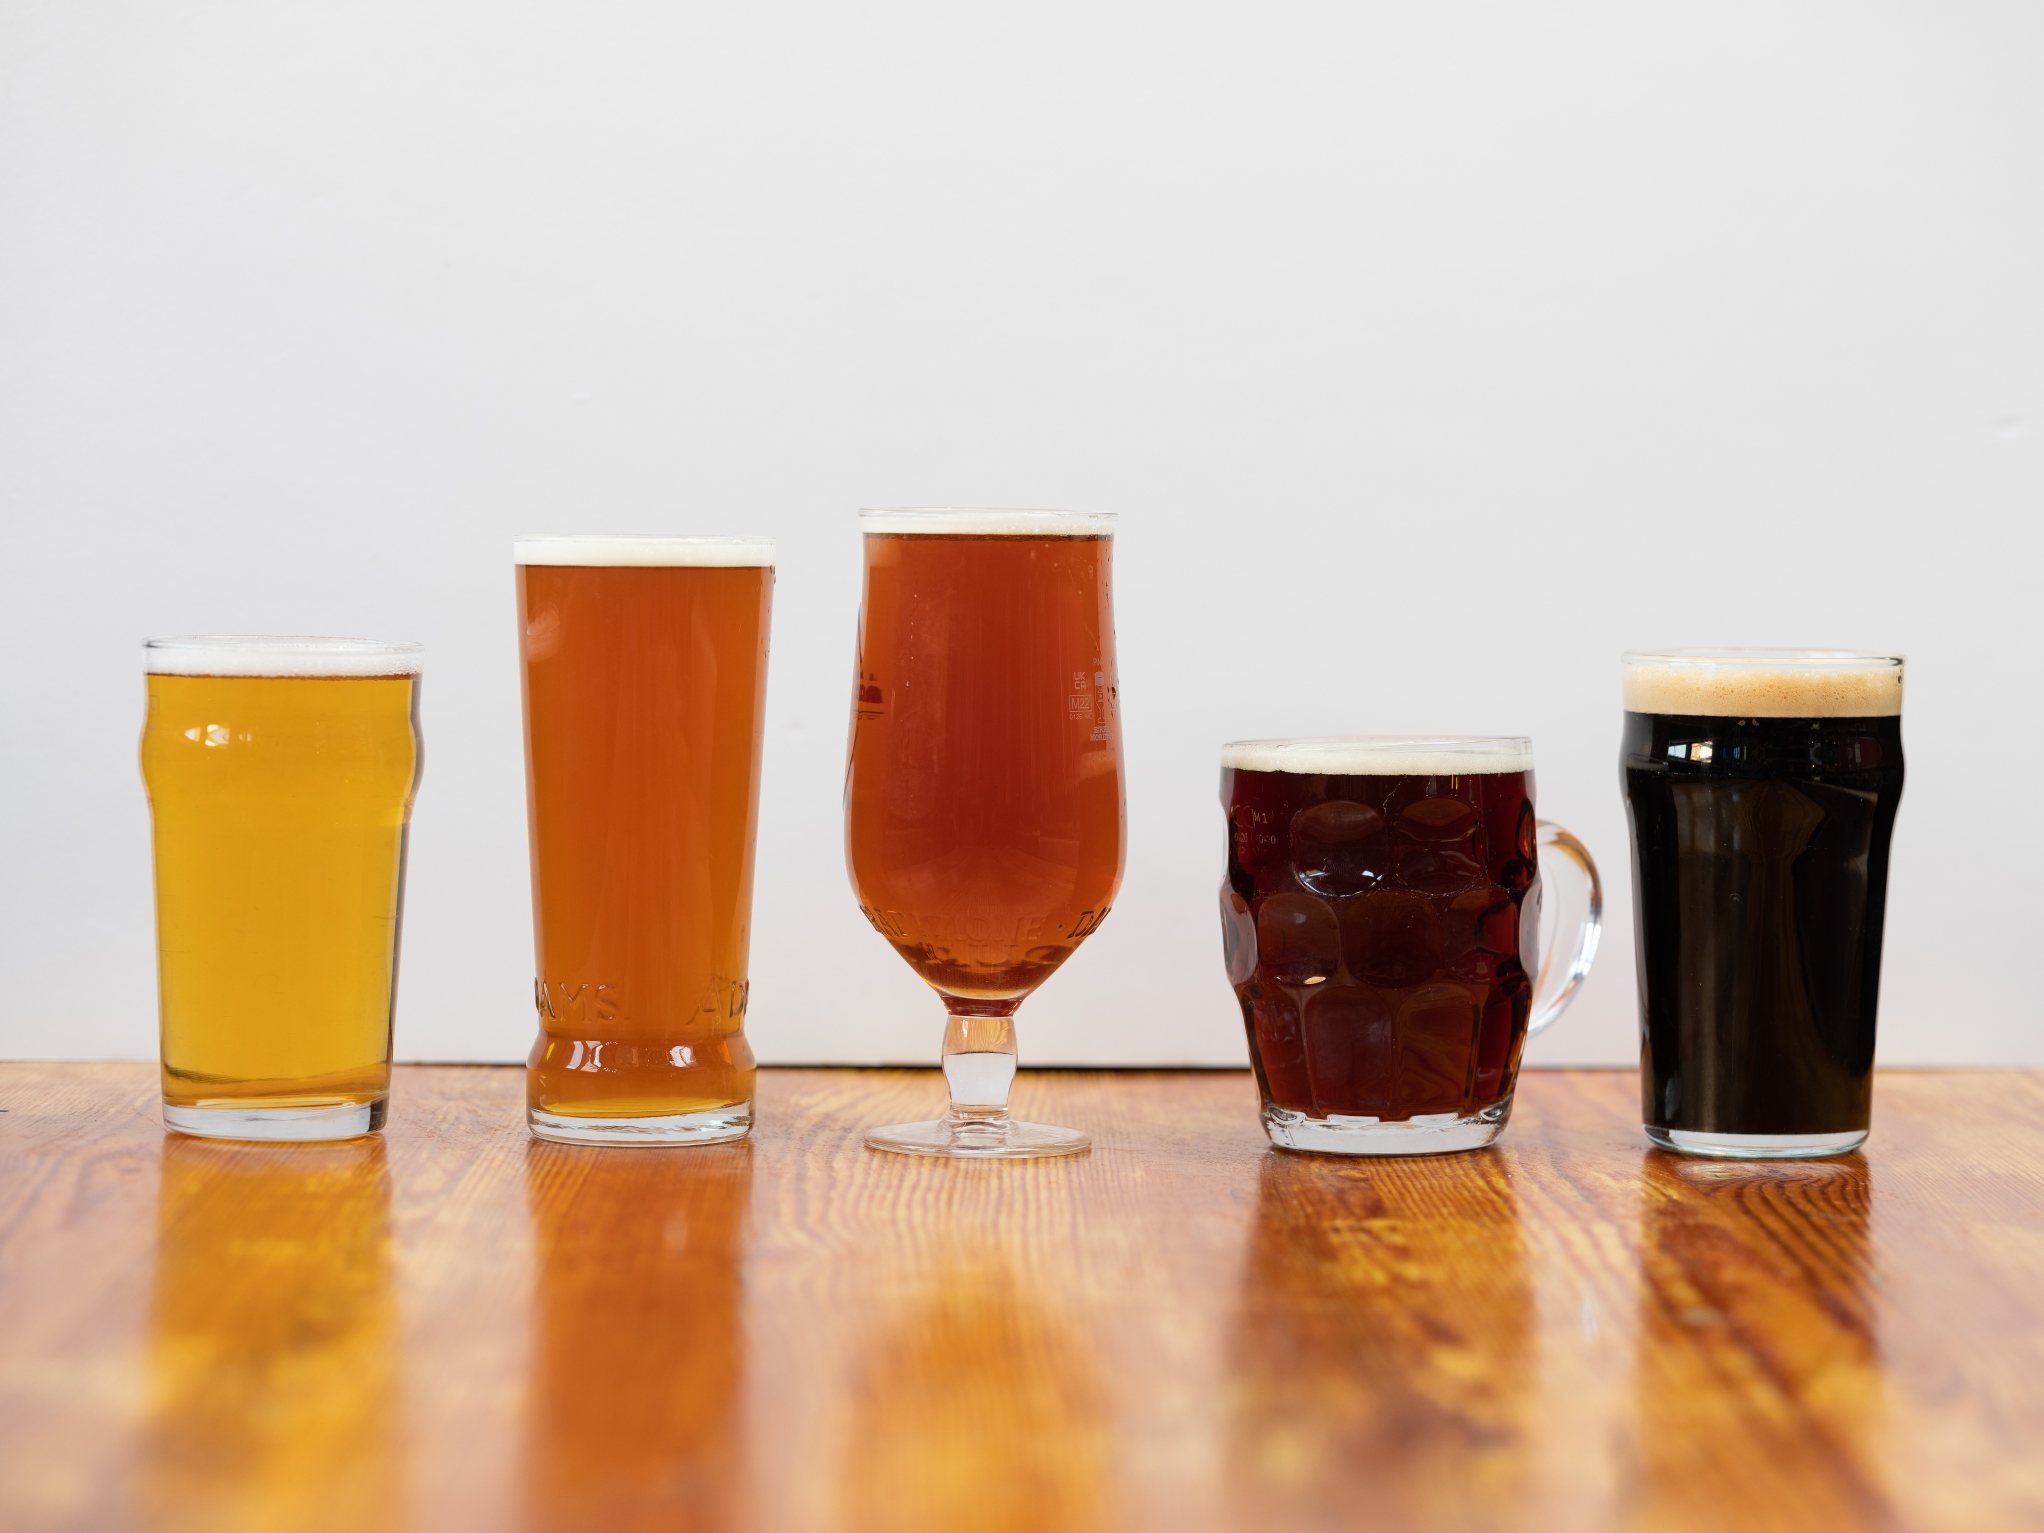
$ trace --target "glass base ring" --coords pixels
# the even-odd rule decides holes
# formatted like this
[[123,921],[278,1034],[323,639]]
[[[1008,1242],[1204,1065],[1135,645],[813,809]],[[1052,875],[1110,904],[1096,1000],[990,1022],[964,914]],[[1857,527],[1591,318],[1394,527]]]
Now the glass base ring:
[[1085,1153],[1091,1146],[1090,1136],[1080,1131],[1019,1120],[946,1119],[881,1126],[868,1131],[864,1142],[871,1149],[911,1155],[968,1158],[1040,1158]]
[[1672,1129],[1643,1124],[1645,1135],[1658,1147],[1674,1153],[1699,1157],[1752,1160],[1808,1159],[1842,1155],[1859,1149],[1868,1138],[1868,1129],[1820,1134],[1726,1134]]
[[1370,1116],[1332,1114],[1318,1118],[1290,1109],[1268,1105],[1261,1116],[1272,1145],[1291,1150],[1348,1155],[1424,1155],[1480,1149],[1496,1141],[1510,1114],[1510,1097],[1475,1114],[1441,1113],[1389,1121]]
[[371,1102],[331,1104],[302,1107],[191,1107],[163,1103],[163,1118],[167,1128],[189,1136],[212,1139],[264,1142],[313,1142],[347,1140],[382,1131],[386,1119],[387,1099],[379,1098]]
[[662,1147],[717,1144],[741,1140],[749,1134],[753,1120],[750,1102],[730,1106],[682,1114],[610,1118],[562,1115],[528,1107],[528,1125],[534,1138],[564,1144],[630,1147]]

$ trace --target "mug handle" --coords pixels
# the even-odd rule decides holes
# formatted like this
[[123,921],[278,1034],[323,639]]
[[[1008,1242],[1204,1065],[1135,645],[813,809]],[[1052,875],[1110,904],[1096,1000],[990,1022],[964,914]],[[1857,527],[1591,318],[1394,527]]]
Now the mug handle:
[[[1545,820],[1537,821],[1537,839],[1541,852],[1558,851],[1580,876],[1566,881],[1551,939],[1541,953],[1527,1033],[1529,1039],[1551,1026],[1566,1008],[1591,967],[1600,942],[1602,903],[1601,882],[1593,859],[1583,843],[1560,825]],[[1557,963],[1564,934],[1576,912],[1574,948],[1564,970]],[[1548,859],[1543,862],[1543,894],[1546,886],[1546,871],[1557,864]]]

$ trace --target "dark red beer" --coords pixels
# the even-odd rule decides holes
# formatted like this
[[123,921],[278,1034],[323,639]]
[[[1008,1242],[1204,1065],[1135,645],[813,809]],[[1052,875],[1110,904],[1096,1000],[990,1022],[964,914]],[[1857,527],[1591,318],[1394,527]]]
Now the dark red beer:
[[[1224,756],[1221,791],[1229,823],[1228,871],[1221,895],[1229,974],[1242,1009],[1266,1114],[1379,1121],[1476,1117],[1508,1103],[1527,1029],[1538,956],[1539,876],[1530,751],[1520,741],[1327,742],[1232,746]],[[1255,769],[1282,761],[1289,766],[1332,766],[1343,770]]]

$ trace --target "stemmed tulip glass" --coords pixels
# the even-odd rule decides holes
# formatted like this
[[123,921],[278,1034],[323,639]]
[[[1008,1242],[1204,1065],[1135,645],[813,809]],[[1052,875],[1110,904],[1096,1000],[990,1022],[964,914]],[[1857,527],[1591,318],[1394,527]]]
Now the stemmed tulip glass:
[[847,860],[860,907],[871,924],[939,995],[948,1011],[942,1054],[951,1107],[945,1119],[873,1128],[868,1145],[912,1155],[1035,1157],[1080,1152],[1091,1142],[1083,1132],[1011,1119],[1007,1103],[1016,1065],[1015,1011],[1105,919],[1122,877],[1124,800],[1111,597],[1112,515],[947,508],[864,510],[865,579],[846,793]]

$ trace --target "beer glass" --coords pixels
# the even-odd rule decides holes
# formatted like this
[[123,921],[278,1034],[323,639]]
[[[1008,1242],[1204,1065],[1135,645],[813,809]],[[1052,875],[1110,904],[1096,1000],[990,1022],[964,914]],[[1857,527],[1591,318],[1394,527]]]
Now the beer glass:
[[1645,1133],[1659,1147],[1686,1154],[1753,1159],[1825,1156],[1857,1149],[1868,1134],[1886,884],[1891,838],[1905,773],[1900,726],[1904,662],[1897,656],[1842,651],[1724,649],[1627,652],[1621,659],[1625,721],[1620,770],[1632,836]]
[[865,575],[846,793],[847,859],[859,906],[870,923],[938,994],[949,1013],[941,1054],[952,1105],[945,1119],[875,1128],[865,1141],[874,1148],[923,1155],[1019,1157],[1073,1154],[1091,1143],[1083,1132],[1010,1119],[1007,1103],[1016,1064],[1015,1011],[1105,919],[1122,873],[1124,811],[1111,596],[1112,515],[1067,512],[921,509],[862,511]]
[[537,1038],[528,1060],[528,1124],[538,1138],[573,1143],[624,1145],[703,1144],[743,1138],[751,1129],[755,1063],[743,1030],[749,992],[748,964],[774,549],[771,540],[691,537],[525,537],[516,541],[536,963]]
[[[1221,796],[1229,827],[1227,872],[1220,893],[1226,965],[1244,1017],[1267,1135],[1279,1147],[1346,1154],[1422,1154],[1479,1148],[1494,1141],[1507,1122],[1524,1044],[1557,1019],[1592,966],[1601,930],[1601,884],[1588,850],[1567,831],[1535,817],[1532,742],[1514,737],[1351,737],[1233,742],[1222,749]],[[1544,849],[1570,870],[1550,947],[1540,949]]]
[[337,638],[206,635],[150,639],[144,644],[148,707],[139,756],[152,814],[158,952],[163,1108],[166,1126],[194,1136],[251,1140],[339,1140],[380,1130],[386,1115],[408,824],[421,766],[418,708],[422,645]]

